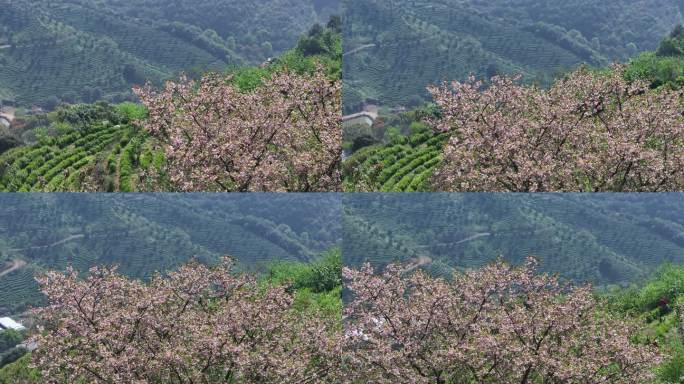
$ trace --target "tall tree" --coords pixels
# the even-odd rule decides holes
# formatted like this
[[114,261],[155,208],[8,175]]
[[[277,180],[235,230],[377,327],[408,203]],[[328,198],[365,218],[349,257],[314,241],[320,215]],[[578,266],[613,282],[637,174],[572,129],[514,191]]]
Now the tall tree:
[[431,121],[437,130],[453,134],[444,150],[444,161],[435,178],[435,189],[449,191],[671,191],[684,189],[684,122],[679,92],[665,89],[650,90],[647,83],[639,81],[629,83],[623,79],[624,67],[615,66],[609,74],[593,72],[585,68],[576,71],[547,90],[517,84],[514,78],[494,77],[489,87],[483,90],[482,83],[472,78],[466,83],[455,82],[428,88],[441,110],[441,116]]
[[351,376],[363,382],[392,383],[642,383],[652,377],[652,368],[660,359],[655,347],[635,344],[630,341],[636,327],[630,322],[614,317],[602,309],[602,303],[595,298],[589,286],[570,288],[562,286],[555,275],[536,274],[536,262],[531,258],[522,267],[514,267],[498,262],[482,268],[455,274],[451,280],[436,278],[393,264],[377,275],[368,264],[360,270],[345,269],[343,273],[348,282],[352,299],[345,309],[347,321],[345,360]]
[[145,124],[147,131],[163,143],[168,161],[168,172],[172,182],[182,191],[336,191],[341,189],[340,171],[341,153],[341,90],[339,82],[328,80],[320,66],[313,75],[305,76],[286,71],[276,73],[263,80],[263,84],[252,91],[242,92],[225,77],[213,74],[205,76],[198,82],[184,79],[179,82],[168,82],[162,91],[156,92],[149,85],[135,90],[151,113]]
[[218,267],[208,268],[196,263],[185,266],[167,276],[156,276],[148,283],[126,278],[109,269],[92,269],[87,279],[80,279],[74,270],[63,273],[52,272],[39,279],[50,304],[34,312],[45,329],[32,339],[40,346],[32,355],[46,382],[55,383],[93,382],[100,383],[287,383],[324,382],[339,368],[340,338],[337,321],[293,309],[293,299],[284,286],[259,286],[253,276],[232,272],[232,262],[226,261]]

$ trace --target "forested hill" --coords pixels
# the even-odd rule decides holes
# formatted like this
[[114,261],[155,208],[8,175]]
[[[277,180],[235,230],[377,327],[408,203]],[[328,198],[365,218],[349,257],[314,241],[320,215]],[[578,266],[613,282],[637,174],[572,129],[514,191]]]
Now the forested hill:
[[34,274],[47,269],[64,269],[68,264],[83,272],[95,265],[119,265],[121,273],[138,278],[149,277],[153,272],[173,269],[193,258],[206,263],[216,262],[221,256],[230,255],[237,259],[241,268],[255,270],[274,260],[309,261],[338,244],[341,234],[339,194],[323,194],[314,196],[301,194],[238,194],[224,195],[186,194],[156,194],[0,194],[0,280],[0,317],[23,310],[27,304],[36,305],[39,299]]
[[500,257],[517,264],[530,255],[539,256],[542,268],[577,282],[591,282],[599,285],[642,281],[663,264],[684,262],[684,196],[673,194],[500,194],[493,193],[457,194],[423,193],[417,194],[349,194],[344,197],[343,257],[346,264],[357,265],[366,259],[379,266],[397,260],[421,263],[430,270],[447,274],[452,268],[482,266]]
[[130,97],[131,86],[149,80],[157,82],[182,72],[197,73],[247,64],[257,64],[294,46],[301,35],[317,22],[324,23],[331,14],[338,13],[339,0],[123,0],[0,0],[0,100],[25,106],[37,105],[50,109],[60,102],[92,102],[99,100],[120,101]]
[[501,73],[522,74],[527,81],[548,84],[555,75],[584,63],[601,67],[615,60],[625,61],[642,51],[655,49],[659,41],[677,24],[683,22],[682,11],[684,4],[681,0],[613,0],[602,2],[583,0],[550,0],[546,1],[522,0],[349,0],[345,22],[345,112],[354,111],[364,101],[377,101],[392,106],[399,104],[413,106],[427,100],[426,85],[448,79],[462,80],[470,74],[486,77]]

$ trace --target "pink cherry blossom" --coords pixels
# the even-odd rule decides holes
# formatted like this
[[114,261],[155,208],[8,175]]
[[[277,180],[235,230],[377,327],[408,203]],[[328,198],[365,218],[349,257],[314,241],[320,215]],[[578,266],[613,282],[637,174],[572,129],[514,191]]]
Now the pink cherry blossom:
[[226,261],[214,269],[193,263],[165,276],[159,275],[147,283],[122,277],[112,269],[93,268],[87,278],[81,280],[74,270],[65,273],[51,272],[38,279],[50,303],[34,312],[44,330],[32,339],[40,346],[33,354],[33,361],[47,383],[73,383],[77,382],[110,383],[288,383],[327,382],[339,369],[341,330],[338,319],[331,319],[292,309],[293,297],[281,286],[264,286],[258,284],[253,276],[232,272],[232,262]]
[[341,90],[339,81],[330,81],[319,67],[313,75],[305,76],[286,71],[274,74],[264,80],[262,85],[249,92],[240,91],[226,77],[215,74],[207,75],[197,82],[182,78],[180,82],[168,82],[162,91],[157,92],[148,85],[135,91],[149,111],[149,119],[144,122],[145,129],[161,142],[167,157],[167,171],[172,183],[179,189],[185,191],[335,191],[341,190]]
[[632,323],[602,311],[602,303],[594,297],[590,286],[572,288],[561,285],[557,277],[535,273],[536,261],[529,258],[524,266],[514,267],[498,262],[485,267],[455,274],[450,280],[431,277],[420,271],[412,273],[397,265],[391,265],[378,275],[368,264],[360,270],[345,269],[344,274],[353,299],[345,308],[346,331],[344,360],[350,376],[349,381],[380,383],[643,383],[652,377],[652,369],[661,359],[655,347],[631,343],[630,338],[638,328]]
[[443,163],[434,176],[435,189],[446,191],[675,191],[684,190],[684,122],[679,92],[667,89],[651,90],[645,82],[627,83],[623,77],[624,68],[616,64],[608,74],[581,69],[560,80],[548,91],[518,84],[515,78],[494,77],[487,88],[473,78],[464,83],[456,82],[428,88],[441,110],[441,117],[431,122],[436,129],[453,133],[443,152]]

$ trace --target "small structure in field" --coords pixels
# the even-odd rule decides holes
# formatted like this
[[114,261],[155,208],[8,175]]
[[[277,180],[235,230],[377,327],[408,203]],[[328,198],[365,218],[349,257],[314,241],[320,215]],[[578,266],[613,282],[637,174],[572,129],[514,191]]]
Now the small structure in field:
[[8,317],[3,317],[1,318],[0,319],[0,330],[7,330],[9,329],[17,331],[24,331],[26,328],[22,325],[19,323]]
[[355,125],[363,125],[372,126],[374,122],[375,118],[371,114],[367,112],[360,112],[354,114],[343,116],[342,121],[343,127],[347,127]]
[[378,106],[370,104],[366,104],[361,112],[343,116],[342,119],[343,128],[352,126],[357,125],[361,125],[372,126],[378,116]]

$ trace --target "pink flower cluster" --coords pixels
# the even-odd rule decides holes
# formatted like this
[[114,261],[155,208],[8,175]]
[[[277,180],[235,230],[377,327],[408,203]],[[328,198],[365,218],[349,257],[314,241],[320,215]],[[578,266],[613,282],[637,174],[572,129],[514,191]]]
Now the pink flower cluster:
[[33,354],[33,362],[48,383],[94,382],[101,383],[543,383],[641,383],[652,378],[653,367],[663,359],[653,345],[636,344],[629,339],[638,331],[635,324],[609,314],[587,286],[573,288],[560,284],[557,277],[536,273],[536,261],[530,258],[523,266],[514,267],[498,262],[482,268],[455,273],[451,279],[434,278],[412,268],[393,264],[377,275],[368,264],[359,270],[343,269],[352,300],[344,308],[344,327],[339,317],[293,308],[293,298],[284,287],[257,283],[252,276],[234,273],[230,260],[213,269],[193,263],[165,276],[155,276],[149,283],[128,279],[109,269],[91,269],[89,277],[81,280],[73,270],[63,273],[50,272],[39,280],[50,303],[34,312],[43,328],[33,339],[39,346]]
[[643,82],[628,83],[624,80],[622,67],[615,65],[609,73],[596,73],[584,68],[576,71],[547,90],[517,84],[516,79],[495,77],[487,88],[473,78],[464,83],[456,82],[428,88],[441,110],[441,117],[432,121],[436,129],[454,133],[443,152],[443,164],[434,177],[435,188],[444,191],[661,191],[684,190],[684,120],[679,92],[666,89],[652,90]]
[[210,268],[197,264],[186,265],[167,277],[156,276],[148,284],[126,278],[109,269],[92,269],[88,278],[81,280],[72,269],[65,274],[52,272],[39,279],[50,304],[35,312],[45,329],[32,339],[40,345],[33,355],[35,365],[41,370],[46,383],[94,382],[99,383],[285,383],[323,382],[339,367],[340,345],[339,326],[292,309],[292,298],[283,287],[259,286],[252,276],[232,272],[232,264],[227,261],[219,267]]
[[305,76],[285,71],[274,74],[263,80],[263,84],[252,91],[242,92],[224,76],[211,74],[198,81],[183,79],[179,82],[168,82],[162,91],[156,92],[149,86],[134,90],[149,110],[150,117],[145,123],[146,130],[164,144],[170,180],[182,191],[337,191],[341,189],[340,163],[342,158],[341,135],[341,88],[339,82],[331,82],[320,67],[313,75]]
[[524,266],[514,268],[500,262],[478,269],[456,274],[449,280],[430,277],[421,271],[410,274],[401,266],[391,265],[381,274],[376,274],[368,264],[360,270],[345,269],[344,274],[355,297],[345,308],[347,322],[345,362],[351,375],[361,382],[390,383],[640,383],[652,378],[652,367],[661,360],[655,347],[635,344],[629,341],[636,327],[601,310],[601,304],[593,295],[589,286],[570,288],[562,286],[554,275],[535,274],[536,262],[530,258]]

